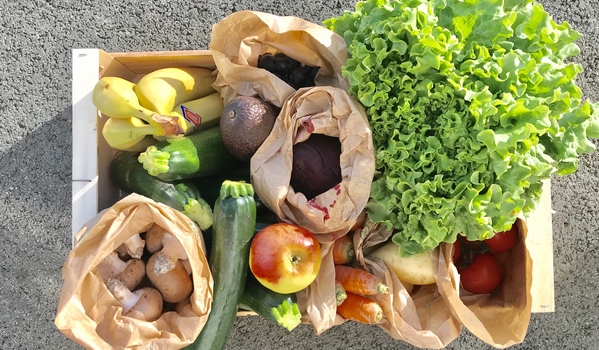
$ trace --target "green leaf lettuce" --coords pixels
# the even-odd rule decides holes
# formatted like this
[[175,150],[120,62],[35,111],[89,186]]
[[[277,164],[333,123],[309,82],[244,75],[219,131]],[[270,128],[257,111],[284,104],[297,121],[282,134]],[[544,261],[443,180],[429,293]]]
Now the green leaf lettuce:
[[365,106],[372,131],[376,160],[376,172],[367,209],[370,219],[396,231],[393,238],[403,256],[434,249],[442,242],[453,242],[459,233],[472,240],[485,239],[510,227],[520,212],[527,213],[534,209],[541,195],[542,181],[554,174],[565,175],[576,171],[580,154],[594,151],[594,144],[588,140],[599,136],[599,106],[583,100],[582,92],[574,80],[583,68],[568,59],[580,53],[575,41],[581,36],[566,23],[557,25],[540,4],[527,0],[398,0],[392,1],[368,0],[356,2],[355,10],[325,21],[324,25],[345,38],[350,54],[343,72],[350,84],[349,92]]

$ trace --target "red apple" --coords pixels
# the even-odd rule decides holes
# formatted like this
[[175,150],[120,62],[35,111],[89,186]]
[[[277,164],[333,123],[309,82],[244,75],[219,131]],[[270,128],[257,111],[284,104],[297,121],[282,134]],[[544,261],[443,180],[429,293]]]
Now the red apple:
[[254,237],[250,248],[249,265],[251,271],[258,281],[266,287],[278,293],[284,294],[295,293],[305,288],[314,281],[319,271],[321,263],[321,252],[320,245],[314,234],[302,227],[287,223],[276,223],[268,226],[259,231]]

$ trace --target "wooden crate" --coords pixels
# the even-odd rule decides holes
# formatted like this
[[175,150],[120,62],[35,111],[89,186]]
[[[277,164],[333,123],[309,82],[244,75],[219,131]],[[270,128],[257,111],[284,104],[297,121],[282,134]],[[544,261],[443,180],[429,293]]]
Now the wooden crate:
[[[91,91],[101,76],[118,76],[136,82],[145,74],[156,69],[167,67],[196,67],[216,68],[209,51],[136,52],[122,53],[108,53],[99,49],[73,49],[72,54],[73,73],[72,90],[73,160],[72,167],[72,204],[73,208],[72,227],[73,236],[85,223],[100,211],[114,204],[120,197],[120,191],[109,182],[108,171],[109,164],[115,152],[103,139],[101,131],[106,119],[101,116],[91,101]],[[550,189],[550,182],[546,180],[540,206],[526,219],[529,229],[527,243],[533,262],[531,295],[533,300],[532,312],[554,312],[553,254],[552,237],[552,219]]]

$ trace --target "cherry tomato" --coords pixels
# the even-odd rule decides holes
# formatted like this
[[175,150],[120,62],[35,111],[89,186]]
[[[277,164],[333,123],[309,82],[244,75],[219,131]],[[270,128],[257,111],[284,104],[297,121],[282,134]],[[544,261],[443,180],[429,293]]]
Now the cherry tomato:
[[487,245],[489,249],[490,253],[496,255],[507,251],[516,245],[518,238],[518,229],[516,223],[507,231],[499,232],[495,233],[493,237],[483,241]]
[[467,267],[458,270],[463,288],[473,294],[484,294],[491,293],[500,284],[502,277],[501,268],[495,257],[489,254],[479,254],[474,257],[472,263]]

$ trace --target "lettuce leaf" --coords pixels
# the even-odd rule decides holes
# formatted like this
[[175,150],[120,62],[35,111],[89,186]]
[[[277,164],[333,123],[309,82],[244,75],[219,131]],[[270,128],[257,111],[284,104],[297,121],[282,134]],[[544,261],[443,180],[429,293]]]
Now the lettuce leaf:
[[400,246],[400,254],[406,256],[433,249],[443,242],[453,242],[459,233],[471,240],[485,239],[510,227],[520,212],[529,213],[539,202],[543,181],[555,174],[566,175],[576,171],[580,154],[592,152],[595,144],[588,140],[599,136],[599,105],[585,101],[575,79],[582,69],[580,64],[567,60],[580,52],[575,42],[581,35],[566,23],[556,24],[541,5],[530,0],[364,0],[356,3],[354,10],[324,21],[324,25],[344,37],[351,55],[342,71],[350,84],[349,92],[365,106],[372,131],[376,160],[376,172],[369,201],[366,208],[370,219],[394,230],[393,241]]

